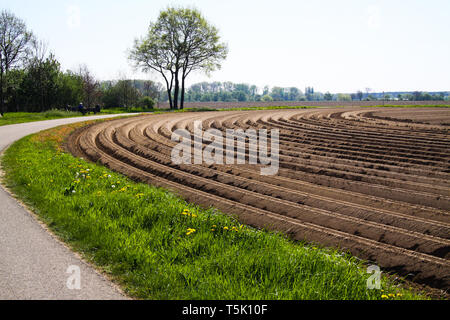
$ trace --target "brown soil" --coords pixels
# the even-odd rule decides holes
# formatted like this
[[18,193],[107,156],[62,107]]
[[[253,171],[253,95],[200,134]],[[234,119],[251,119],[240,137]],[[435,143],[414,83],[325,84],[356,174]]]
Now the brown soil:
[[[72,153],[103,164],[134,179],[170,189],[186,199],[204,206],[214,206],[225,212],[237,215],[242,222],[258,227],[285,232],[294,239],[315,242],[349,251],[355,256],[372,261],[413,281],[446,290],[450,288],[450,147],[449,128],[438,123],[450,122],[450,110],[430,109],[393,109],[379,108],[341,108],[331,109],[244,111],[164,114],[117,120],[93,125],[77,131],[69,137],[68,145]],[[171,151],[176,142],[170,141],[173,130],[183,128],[193,132],[193,120],[202,120],[203,130],[214,128],[223,131],[229,128],[280,129],[280,169],[276,176],[260,176],[260,165],[176,165],[170,160]]]

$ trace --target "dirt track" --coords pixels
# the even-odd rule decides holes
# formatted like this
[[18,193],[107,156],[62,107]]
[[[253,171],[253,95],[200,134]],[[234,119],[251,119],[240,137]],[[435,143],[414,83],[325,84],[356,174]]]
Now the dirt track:
[[[450,110],[434,109],[339,108],[331,109],[247,111],[164,114],[110,121],[79,130],[69,138],[69,149],[76,155],[100,162],[135,179],[173,190],[186,199],[204,206],[214,206],[225,212],[237,215],[241,221],[254,226],[283,231],[298,240],[306,240],[344,249],[361,258],[373,261],[385,268],[394,271],[415,281],[446,290],[450,288],[450,148],[449,127],[442,125],[450,122]],[[261,176],[259,165],[175,165],[170,158],[172,147],[177,143],[170,140],[174,129],[185,128],[193,132],[193,120],[202,120],[204,130],[212,127],[223,131],[228,128],[278,128],[280,132],[280,168],[277,176]]]

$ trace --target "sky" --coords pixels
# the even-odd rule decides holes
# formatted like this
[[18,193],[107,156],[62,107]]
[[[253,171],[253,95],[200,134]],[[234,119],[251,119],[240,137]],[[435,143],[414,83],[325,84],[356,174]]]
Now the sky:
[[145,35],[150,22],[156,20],[160,11],[170,6],[186,6],[198,8],[208,21],[219,29],[221,38],[229,46],[229,53],[220,70],[213,72],[209,77],[201,73],[191,74],[187,80],[188,85],[202,81],[226,81],[254,84],[261,88],[265,86],[297,87],[303,90],[307,86],[314,87],[316,92],[349,93],[370,88],[372,92],[391,91],[450,91],[450,0],[285,0],[179,0],[173,1],[151,0],[1,0],[0,8],[9,10],[22,19],[38,38],[45,41],[64,69],[74,70],[81,64],[85,64],[99,80],[125,78],[148,79],[163,82],[157,74],[145,74],[133,69],[127,58],[127,52],[133,45],[134,39]]

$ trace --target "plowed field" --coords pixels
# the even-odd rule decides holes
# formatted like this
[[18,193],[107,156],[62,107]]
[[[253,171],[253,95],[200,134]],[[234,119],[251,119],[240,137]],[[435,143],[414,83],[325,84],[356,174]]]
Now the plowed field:
[[[132,178],[172,190],[187,200],[205,206],[214,206],[224,212],[237,215],[241,221],[250,225],[281,231],[298,240],[305,240],[343,249],[358,257],[369,260],[388,270],[394,271],[415,281],[446,290],[450,289],[450,138],[449,133],[450,109],[339,108],[330,109],[246,111],[163,114],[116,120],[93,125],[77,131],[69,137],[68,146],[72,153],[101,163]],[[260,165],[176,165],[171,160],[171,149],[178,143],[170,140],[175,129],[186,129],[193,133],[193,120],[202,120],[203,129],[214,128],[224,132],[228,128],[280,129],[280,161],[278,174],[273,176],[260,175]]]

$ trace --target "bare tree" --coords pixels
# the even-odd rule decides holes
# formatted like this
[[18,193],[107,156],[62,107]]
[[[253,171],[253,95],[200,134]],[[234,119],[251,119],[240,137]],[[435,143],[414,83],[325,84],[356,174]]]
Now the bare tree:
[[44,41],[40,41],[36,39],[31,39],[31,46],[30,55],[26,59],[26,64],[30,70],[36,70],[34,80],[35,84],[38,90],[39,101],[35,101],[39,104],[39,110],[44,110],[44,95],[43,82],[42,67],[45,62],[47,55],[48,45]]
[[372,90],[372,89],[368,87],[366,88],[365,89],[367,96],[366,97],[368,98],[370,93]]
[[86,106],[89,108],[94,104],[98,102],[101,96],[100,84],[94,77],[89,70],[86,65],[80,65],[78,74],[81,78],[83,83],[83,94],[85,101]]
[[361,101],[363,96],[363,92],[359,90],[358,90],[356,94],[356,95],[359,101],[360,100]]
[[152,81],[150,80],[146,80],[143,84],[143,91],[145,96],[149,96],[150,97],[156,101],[158,101],[160,96],[160,93],[162,90],[163,89],[161,83]]
[[31,32],[27,30],[25,23],[19,18],[9,11],[3,10],[0,14],[0,111],[2,115],[4,111],[5,97],[5,91],[7,83],[8,72],[15,66],[23,61],[29,51],[28,51],[30,42],[33,37]]

